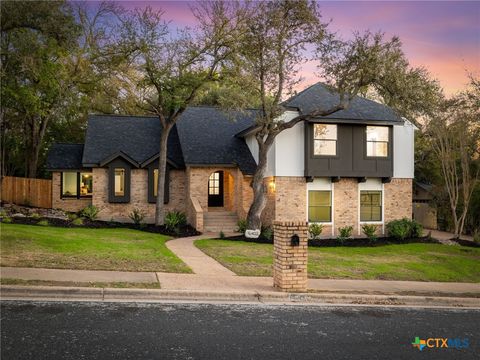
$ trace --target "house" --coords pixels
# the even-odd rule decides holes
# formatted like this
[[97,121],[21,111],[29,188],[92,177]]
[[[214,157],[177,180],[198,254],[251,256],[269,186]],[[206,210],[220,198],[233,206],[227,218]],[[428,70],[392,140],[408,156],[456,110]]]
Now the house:
[[[339,227],[353,226],[355,235],[361,235],[361,225],[365,223],[377,224],[379,233],[383,233],[387,221],[412,216],[412,195],[414,126],[385,105],[357,96],[347,110],[299,124],[279,134],[268,155],[268,167],[265,180],[268,190],[268,202],[262,218],[264,224],[271,224],[273,220],[318,222],[324,225],[323,235],[336,236]],[[219,109],[211,107],[190,107],[182,115],[170,134],[168,143],[165,203],[167,211],[174,210],[185,212],[189,223],[200,231],[226,231],[235,229],[237,220],[245,218],[253,197],[250,185],[258,154],[254,131],[255,109],[230,117]],[[100,209],[99,218],[105,220],[129,221],[128,215],[135,207],[145,212],[147,222],[154,222],[159,138],[161,128],[157,117],[106,115],[93,115],[89,117],[84,144],[55,144],[50,150],[47,163],[53,179],[53,207],[76,212],[91,203]],[[326,107],[338,103],[338,95],[319,83],[308,88],[285,102],[284,120],[309,112],[319,104]]]

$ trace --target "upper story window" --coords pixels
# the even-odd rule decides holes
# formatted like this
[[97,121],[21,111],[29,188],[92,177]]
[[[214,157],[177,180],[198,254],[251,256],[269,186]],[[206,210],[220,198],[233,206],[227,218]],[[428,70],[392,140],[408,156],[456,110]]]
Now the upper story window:
[[337,125],[333,124],[314,124],[314,130],[313,134],[314,138],[314,155],[332,156],[336,156],[337,140]]
[[125,169],[123,168],[115,168],[115,182],[114,186],[115,192],[115,196],[124,196],[125,194]]
[[389,128],[385,126],[366,126],[367,156],[372,157],[387,157],[388,155],[389,132]]
[[91,173],[77,172],[62,172],[62,186],[61,193],[63,198],[70,197],[74,198],[87,197],[91,197],[93,190],[93,177]]

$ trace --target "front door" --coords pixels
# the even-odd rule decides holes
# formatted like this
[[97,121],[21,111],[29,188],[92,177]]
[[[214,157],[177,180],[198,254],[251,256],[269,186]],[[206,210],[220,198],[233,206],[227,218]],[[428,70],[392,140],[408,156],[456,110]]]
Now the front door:
[[223,171],[218,171],[211,174],[209,178],[208,185],[208,207],[224,207],[224,190],[223,181],[224,175]]

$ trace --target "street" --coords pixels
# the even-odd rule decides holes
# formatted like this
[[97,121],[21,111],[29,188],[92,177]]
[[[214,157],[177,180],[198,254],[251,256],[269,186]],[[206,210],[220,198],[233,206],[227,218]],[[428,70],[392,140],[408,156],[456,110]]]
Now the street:
[[[248,305],[109,303],[3,301],[1,305],[1,359],[219,359],[438,359],[478,359],[480,355],[479,336],[480,311],[458,309],[421,309],[366,307],[343,307]],[[433,338],[468,339],[468,347],[460,349],[448,348],[425,348],[421,351],[411,345],[416,336],[422,339]]]

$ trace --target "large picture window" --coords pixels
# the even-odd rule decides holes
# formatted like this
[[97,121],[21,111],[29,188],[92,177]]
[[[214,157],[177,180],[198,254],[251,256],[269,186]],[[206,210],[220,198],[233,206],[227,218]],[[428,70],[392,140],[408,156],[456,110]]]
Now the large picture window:
[[360,191],[360,221],[368,222],[369,221],[382,221],[382,191]]
[[332,210],[331,201],[331,191],[312,191],[314,190],[308,192],[308,222],[331,222],[331,208]]
[[314,124],[314,128],[313,137],[314,135],[313,144],[313,149],[314,155],[327,156],[336,156],[337,140],[337,125],[331,124]]
[[366,126],[367,151],[367,156],[372,157],[387,157],[388,155],[389,132],[389,128],[385,126]]
[[61,195],[65,198],[70,198],[91,197],[93,192],[93,177],[91,173],[77,172],[70,171],[62,173],[62,184]]

